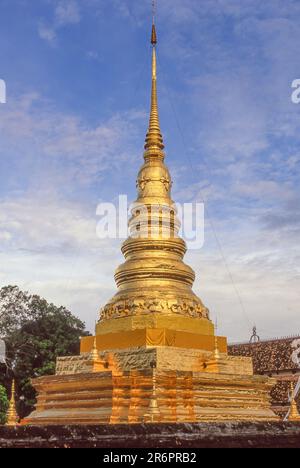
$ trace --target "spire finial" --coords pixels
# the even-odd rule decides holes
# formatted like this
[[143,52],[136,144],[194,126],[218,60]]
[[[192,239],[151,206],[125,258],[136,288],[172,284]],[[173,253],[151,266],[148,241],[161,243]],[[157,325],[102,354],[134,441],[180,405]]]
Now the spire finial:
[[157,43],[157,37],[155,24],[156,8],[156,4],[155,0],[152,0],[152,27],[151,42],[152,46],[155,46]]
[[156,0],[152,0],[152,22],[153,26],[155,24],[156,8]]
[[164,157],[163,151],[164,146],[160,128],[158,112],[157,89],[157,66],[156,53],[157,37],[155,23],[155,13],[156,5],[154,0],[153,0],[152,4],[153,10],[153,17],[151,39],[152,49],[152,81],[151,102],[151,106],[149,124],[148,131],[146,137],[145,150],[146,148],[145,159],[146,159],[152,156],[159,156],[162,160]]
[[155,25],[153,22],[152,27],[151,42],[152,46],[155,46],[157,43],[157,37]]

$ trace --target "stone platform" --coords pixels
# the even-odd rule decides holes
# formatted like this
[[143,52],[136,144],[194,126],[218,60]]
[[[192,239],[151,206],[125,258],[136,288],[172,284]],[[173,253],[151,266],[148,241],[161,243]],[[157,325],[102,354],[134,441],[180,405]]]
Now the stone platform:
[[91,426],[48,426],[44,427],[26,426],[19,426],[15,428],[0,426],[0,448],[124,448],[171,448],[175,449],[190,448],[300,448],[300,423],[285,423],[281,422],[255,423],[242,422],[238,423],[230,422],[222,423],[160,424],[107,425]]

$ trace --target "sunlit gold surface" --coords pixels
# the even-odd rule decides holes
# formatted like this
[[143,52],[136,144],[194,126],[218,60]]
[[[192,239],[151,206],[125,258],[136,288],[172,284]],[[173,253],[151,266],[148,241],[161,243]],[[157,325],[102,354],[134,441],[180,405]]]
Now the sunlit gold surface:
[[[141,328],[138,324],[145,315],[145,323],[151,320],[151,316],[156,315],[154,321],[159,321],[159,315],[170,318],[169,323],[173,321],[172,329],[176,328],[176,321],[181,317],[198,318],[207,323],[205,333],[213,335],[214,331],[207,309],[191,289],[195,276],[193,270],[182,261],[186,250],[185,242],[178,235],[180,225],[176,215],[176,211],[171,196],[171,190],[172,182],[170,174],[164,162],[164,145],[159,122],[157,96],[156,33],[153,26],[152,35],[152,83],[150,116],[145,145],[144,163],[139,172],[136,183],[138,194],[129,224],[130,237],[123,243],[122,250],[126,261],[116,271],[115,278],[118,288],[116,295],[102,308],[99,321],[96,330],[96,334],[103,334],[107,329],[111,332],[121,330],[117,318],[134,317],[139,319],[131,322],[130,329]],[[200,327],[195,320],[194,325],[190,324],[189,331]],[[157,329],[163,327],[156,324]]]
[[270,408],[268,394],[272,381],[265,377],[218,374],[214,375],[196,372],[166,371],[150,369],[142,371],[133,370],[115,374],[107,372],[45,377],[34,380],[39,395],[36,411],[22,423],[37,424],[126,424],[159,422],[185,422],[229,420],[276,420]]
[[186,251],[185,241],[178,237],[179,223],[171,196],[172,179],[164,161],[164,146],[159,123],[157,97],[156,33],[154,25],[152,31],[152,83],[150,116],[145,145],[144,161],[137,178],[138,197],[134,205],[129,223],[130,237],[123,243],[122,252],[126,261],[116,270],[115,277],[118,290],[115,295],[101,310],[96,329],[96,337],[86,337],[81,340],[80,356],[58,358],[55,376],[34,379],[34,385],[38,392],[37,410],[24,422],[31,424],[101,424],[210,421],[219,420],[272,420],[276,418],[270,408],[269,391],[274,382],[266,377],[253,376],[252,359],[228,356],[226,337],[216,337],[208,310],[192,290],[195,277],[193,270],[182,261]]
[[[97,349],[100,350],[117,348],[122,349],[130,347],[139,347],[143,346],[147,347],[160,346],[169,346],[187,348],[200,349],[209,351],[213,351],[215,341],[213,336],[196,334],[166,329],[158,329],[150,328],[148,329],[139,329],[127,332],[109,333],[103,335],[97,336]],[[81,340],[81,352],[86,352],[90,350],[93,338],[89,337],[86,337]],[[218,337],[219,346],[222,352],[227,352],[227,340],[223,337]]]
[[7,413],[7,418],[6,425],[9,426],[15,426],[18,422],[18,417],[16,409],[15,396],[15,382],[13,379],[11,393],[11,398],[9,403],[9,407]]
[[[217,361],[212,353],[201,349],[182,348],[166,346],[155,346],[153,347],[141,347],[122,349],[107,349],[99,352],[98,367],[93,371],[91,367],[90,353],[83,353],[79,356],[58,358],[57,362],[56,375],[62,375],[102,371],[109,370],[116,373],[133,370],[148,370],[154,364],[156,369],[167,371],[188,371],[192,370],[197,372],[235,374],[253,376],[252,358],[234,357],[230,356],[226,353],[221,353]],[[217,364],[217,370],[214,369]]]
[[296,401],[294,395],[295,392],[293,383],[291,381],[291,405],[289,417],[289,421],[300,421],[300,415],[298,410]]

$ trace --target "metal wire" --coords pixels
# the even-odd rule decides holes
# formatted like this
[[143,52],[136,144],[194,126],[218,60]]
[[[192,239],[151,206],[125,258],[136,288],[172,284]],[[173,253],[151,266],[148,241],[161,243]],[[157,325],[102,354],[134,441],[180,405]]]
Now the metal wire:
[[155,22],[156,11],[157,9],[156,0],[152,0],[152,11],[153,25]]

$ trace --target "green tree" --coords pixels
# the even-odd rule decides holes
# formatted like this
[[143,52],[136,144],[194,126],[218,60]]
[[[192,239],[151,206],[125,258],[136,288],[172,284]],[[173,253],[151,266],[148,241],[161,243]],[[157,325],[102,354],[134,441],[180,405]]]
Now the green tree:
[[30,382],[32,378],[55,373],[56,357],[63,356],[79,354],[79,338],[89,334],[85,330],[85,324],[64,307],[58,307],[53,304],[49,304],[46,300],[36,295],[30,295],[29,293],[20,291],[17,286],[8,286],[0,290],[0,337],[6,341],[8,362],[11,369],[13,369],[17,384],[18,413],[21,418],[29,414],[33,409],[35,402],[35,392]]
[[0,424],[5,424],[6,420],[6,414],[8,409],[9,403],[6,390],[4,386],[0,385]]

